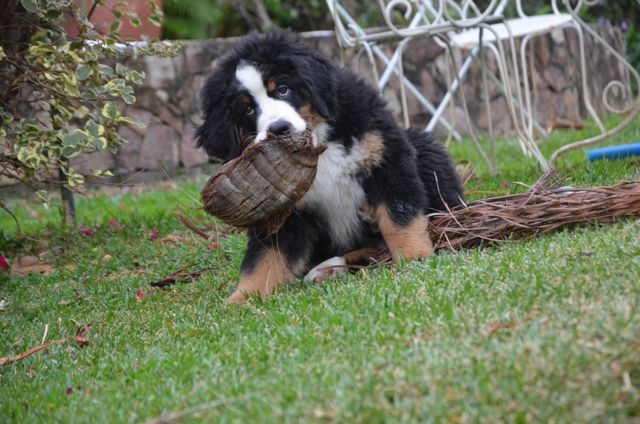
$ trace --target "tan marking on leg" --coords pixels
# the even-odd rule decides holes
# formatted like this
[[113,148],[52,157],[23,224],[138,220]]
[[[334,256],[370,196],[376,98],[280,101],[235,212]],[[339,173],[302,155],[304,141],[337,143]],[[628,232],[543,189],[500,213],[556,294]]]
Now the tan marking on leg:
[[423,258],[431,254],[432,250],[432,243],[428,234],[428,218],[423,215],[418,215],[407,226],[398,226],[391,218],[390,213],[384,205],[376,209],[376,217],[379,228],[388,247],[394,263],[398,263],[401,258],[412,260]]
[[366,133],[361,139],[358,146],[365,157],[358,162],[359,167],[368,170],[380,165],[383,159],[384,145],[383,139],[379,133],[375,132]]
[[236,291],[227,299],[227,303],[234,304],[245,304],[245,296],[251,296],[256,294],[265,297],[279,287],[290,282],[294,281],[296,277],[286,264],[285,258],[274,249],[268,249],[264,254],[260,261],[252,272],[248,273],[241,273],[240,282]]

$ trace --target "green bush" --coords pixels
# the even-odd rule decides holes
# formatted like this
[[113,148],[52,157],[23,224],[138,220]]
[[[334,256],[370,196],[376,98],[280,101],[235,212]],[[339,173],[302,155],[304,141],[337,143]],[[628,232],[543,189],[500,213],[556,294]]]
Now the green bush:
[[[128,55],[166,55],[172,53],[173,47],[165,42],[151,42],[138,45],[123,44],[118,36],[121,20],[126,19],[135,27],[141,22],[133,13],[124,11],[125,2],[117,2],[112,9],[114,21],[107,33],[98,32],[74,0],[8,0],[1,3],[4,16],[0,23],[0,174],[34,189],[43,188],[42,183],[58,183],[71,188],[79,188],[86,180],[69,165],[69,159],[83,152],[103,151],[117,148],[122,142],[116,131],[118,124],[139,125],[121,113],[121,105],[135,102],[133,86],[140,84],[145,76],[139,71],[128,69],[116,60]],[[161,11],[153,4],[154,13],[149,18],[160,25]],[[108,170],[94,170],[94,176],[110,175]],[[38,193],[46,199],[46,192],[42,190]],[[70,32],[77,32],[78,36],[69,36]]]

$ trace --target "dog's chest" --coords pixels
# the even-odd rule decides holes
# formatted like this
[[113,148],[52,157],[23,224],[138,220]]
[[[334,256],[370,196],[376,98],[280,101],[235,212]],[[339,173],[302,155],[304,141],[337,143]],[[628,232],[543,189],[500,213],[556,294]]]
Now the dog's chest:
[[359,210],[367,198],[357,176],[362,158],[361,152],[356,148],[348,152],[343,145],[335,143],[328,143],[327,149],[319,157],[316,176],[314,182],[301,201],[301,205],[317,212],[322,215],[328,225],[328,230],[336,247],[350,248],[359,237],[362,227]]

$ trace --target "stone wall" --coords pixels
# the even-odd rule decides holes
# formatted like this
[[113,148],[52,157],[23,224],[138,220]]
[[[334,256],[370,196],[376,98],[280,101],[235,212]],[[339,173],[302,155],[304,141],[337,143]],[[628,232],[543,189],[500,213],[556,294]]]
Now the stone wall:
[[[121,126],[119,133],[128,142],[115,154],[107,152],[80,155],[73,160],[74,167],[84,174],[95,168],[110,169],[116,174],[124,175],[141,170],[173,169],[177,167],[188,168],[204,164],[209,160],[204,152],[194,147],[194,131],[201,121],[199,106],[199,92],[204,80],[219,57],[229,49],[234,39],[219,39],[207,41],[186,41],[178,56],[172,59],[148,57],[133,60],[127,64],[146,72],[145,84],[137,89],[135,105],[126,107],[125,113],[146,124],[145,130]],[[536,60],[536,71],[533,78],[539,90],[537,110],[539,120],[544,126],[559,116],[576,122],[586,117],[586,110],[578,90],[580,85],[577,58],[578,45],[575,30],[564,30],[534,39],[533,50]],[[411,42],[406,51],[404,66],[407,75],[429,99],[437,103],[445,93],[448,83],[447,60],[441,48],[431,39],[419,39]],[[600,96],[606,82],[612,79],[627,80],[626,74],[601,47],[587,45],[590,76],[588,87],[594,96],[594,103],[599,113],[604,113]],[[371,68],[364,55],[357,55],[355,51],[340,51],[332,31],[302,35],[305,42],[371,80]],[[481,94],[481,74],[478,66],[473,66],[464,82],[464,87],[474,125],[481,131],[487,131],[488,120]],[[507,132],[512,128],[504,100],[495,86],[490,86],[493,128],[501,132]],[[398,80],[392,79],[384,94],[396,116],[400,118]],[[409,97],[412,124],[424,127],[429,116],[413,98]],[[624,41],[621,33],[607,29],[598,30],[618,51],[624,51]],[[447,110],[448,118],[455,121],[460,132],[467,133],[459,104]]]

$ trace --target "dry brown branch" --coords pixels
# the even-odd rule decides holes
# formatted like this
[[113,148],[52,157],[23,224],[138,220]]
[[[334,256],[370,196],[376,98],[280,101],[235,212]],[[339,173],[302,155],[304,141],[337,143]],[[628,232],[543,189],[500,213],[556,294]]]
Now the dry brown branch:
[[435,250],[455,250],[487,246],[508,240],[522,239],[550,232],[567,226],[592,222],[609,222],[619,217],[630,216],[640,216],[640,181],[618,183],[612,186],[589,188],[576,188],[566,187],[548,188],[542,183],[537,183],[525,193],[479,200],[466,206],[446,212],[432,214],[430,222],[430,235],[434,243]]
[[48,348],[52,346],[64,343],[67,339],[66,337],[64,338],[58,339],[50,342],[44,343],[38,346],[29,349],[17,355],[6,357],[0,358],[0,366],[3,366],[9,363],[21,361],[27,357],[32,355],[40,351]]
[[199,228],[192,222],[184,216],[181,214],[175,214],[175,215],[180,222],[197,235],[205,240],[209,241],[209,236],[206,232]]

